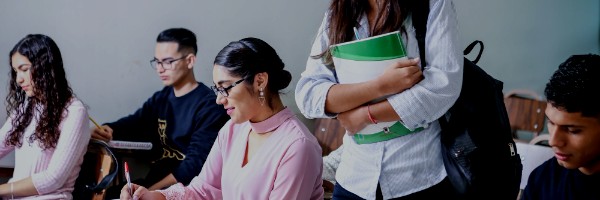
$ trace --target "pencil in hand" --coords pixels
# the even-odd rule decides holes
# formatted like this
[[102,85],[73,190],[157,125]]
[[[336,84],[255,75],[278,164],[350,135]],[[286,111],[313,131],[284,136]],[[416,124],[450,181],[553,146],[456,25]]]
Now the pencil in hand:
[[90,117],[92,116],[88,116],[88,117],[95,126],[99,129],[104,130],[93,118]]

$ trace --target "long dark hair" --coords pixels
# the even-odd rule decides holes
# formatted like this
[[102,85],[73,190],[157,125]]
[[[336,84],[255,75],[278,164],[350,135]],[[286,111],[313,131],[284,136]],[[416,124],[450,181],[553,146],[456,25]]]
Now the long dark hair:
[[[215,59],[214,63],[223,66],[228,69],[231,75],[245,78],[245,82],[251,85],[254,81],[254,76],[258,73],[266,72],[268,75],[268,79],[267,90],[264,92],[269,96],[278,95],[280,91],[288,86],[292,79],[290,72],[283,69],[285,65],[274,49],[267,43],[257,38],[250,38],[252,37],[236,41],[231,42],[218,53]],[[273,107],[271,98],[267,98],[267,102],[271,109]]]
[[[330,45],[351,41],[354,36],[353,27],[358,27],[361,16],[372,8],[367,0],[332,0],[329,9],[329,17],[328,19],[329,25],[327,33]],[[375,24],[370,24],[370,35],[374,36],[386,33],[400,30],[405,31],[402,25],[409,13],[410,9],[412,6],[410,1],[402,0],[379,0],[380,4],[376,18]],[[326,65],[332,64],[329,49],[326,50],[326,51],[318,55],[313,56],[313,58],[323,58]]]
[[7,114],[12,117],[12,128],[7,136],[6,145],[22,146],[24,130],[28,127],[37,112],[39,115],[38,123],[35,129],[35,133],[28,138],[28,142],[31,143],[35,140],[39,141],[41,149],[48,149],[55,148],[60,134],[59,125],[63,118],[63,111],[72,97],[73,93],[66,79],[61,54],[59,49],[55,42],[49,37],[41,34],[30,34],[18,42],[10,52],[9,57],[11,67],[12,65],[12,56],[18,53],[24,56],[32,63],[31,69],[31,77],[33,93],[32,97],[27,98],[25,91],[21,89],[16,80],[16,72],[11,69],[10,72],[9,93],[7,97]]

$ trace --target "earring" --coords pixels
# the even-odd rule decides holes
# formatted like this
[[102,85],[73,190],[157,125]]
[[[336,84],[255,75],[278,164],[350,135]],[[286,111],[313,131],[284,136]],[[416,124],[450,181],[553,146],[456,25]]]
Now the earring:
[[263,88],[260,88],[259,91],[259,96],[258,98],[261,105],[262,106],[264,106],[265,100],[266,100],[264,95]]

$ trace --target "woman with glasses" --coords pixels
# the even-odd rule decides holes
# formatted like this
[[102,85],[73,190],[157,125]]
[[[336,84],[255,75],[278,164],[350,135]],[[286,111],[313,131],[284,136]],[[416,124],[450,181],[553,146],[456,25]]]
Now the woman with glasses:
[[56,44],[50,37],[39,34],[32,34],[27,36],[19,41],[10,52],[9,57],[11,67],[7,107],[8,119],[0,130],[0,158],[15,150],[15,166],[12,178],[5,184],[0,185],[0,196],[8,199],[25,197],[35,199],[72,199],[72,193],[90,136],[88,129],[87,110],[83,103],[75,97],[66,78],[60,51]]
[[[232,118],[220,131],[203,168],[199,175],[194,178],[188,186],[177,184],[165,190],[151,192],[135,184],[133,198],[146,199],[323,199],[323,193],[321,176],[322,168],[321,149],[316,139],[291,110],[283,105],[279,95],[280,91],[288,86],[291,80],[291,74],[284,69],[284,64],[272,47],[260,39],[246,38],[230,43],[219,52],[215,60],[213,69],[214,91],[218,93],[217,104],[222,104]],[[128,188],[124,187],[121,194],[121,199],[131,199]]]

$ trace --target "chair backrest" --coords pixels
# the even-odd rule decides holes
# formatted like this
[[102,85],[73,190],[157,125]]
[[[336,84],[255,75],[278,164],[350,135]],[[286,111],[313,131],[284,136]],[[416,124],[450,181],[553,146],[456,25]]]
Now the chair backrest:
[[529,144],[523,143],[516,143],[523,164],[522,179],[521,177],[520,189],[519,200],[523,189],[526,187],[528,180],[529,176],[533,170],[555,155],[552,149],[546,145],[549,139],[549,134],[541,134],[532,139]]
[[92,139],[88,146],[88,150],[85,155],[78,178],[77,178],[73,195],[74,199],[85,199],[100,200],[104,199],[106,189],[112,182],[118,172],[118,163],[116,158],[106,143],[98,140]]
[[532,139],[536,141],[528,144],[522,143],[517,143],[517,148],[521,157],[523,165],[522,179],[520,186],[521,189],[524,189],[527,183],[530,174],[533,170],[546,161],[554,156],[554,151],[550,147],[543,145],[537,145],[537,143],[543,142],[548,140],[548,134],[542,134]]
[[538,145],[549,146],[549,142],[550,136],[549,134],[540,134],[532,139],[529,143],[530,144],[534,145]]
[[340,126],[339,122],[335,119],[324,118],[316,119],[314,134],[322,148],[322,155],[328,155],[332,151],[333,151],[342,145],[343,137],[346,132],[344,128]]
[[526,131],[533,134],[532,138],[537,136],[543,131],[545,124],[545,117],[546,101],[542,100],[541,97],[534,92],[526,90],[514,90],[509,92],[505,95],[504,100],[514,138],[516,139],[520,139],[516,133],[519,131]]

